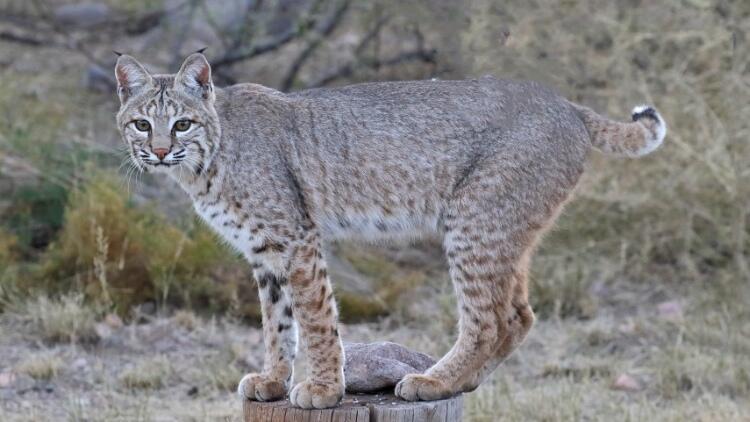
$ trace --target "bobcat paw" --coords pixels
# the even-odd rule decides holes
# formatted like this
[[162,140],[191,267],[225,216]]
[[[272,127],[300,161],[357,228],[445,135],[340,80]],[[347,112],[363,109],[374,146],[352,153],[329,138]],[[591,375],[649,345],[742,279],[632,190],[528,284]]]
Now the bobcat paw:
[[287,388],[286,383],[274,379],[270,379],[267,375],[254,373],[251,373],[244,376],[240,382],[238,388],[238,394],[245,399],[257,401],[271,401],[283,399],[287,392]]
[[452,395],[453,392],[439,379],[427,375],[417,374],[408,374],[395,386],[395,395],[407,401],[416,401],[420,400],[425,401],[444,399]]
[[337,405],[344,395],[344,384],[325,384],[317,383],[307,380],[296,385],[292,390],[289,396],[290,402],[295,406],[306,409],[310,409],[314,408],[319,409],[334,407]]

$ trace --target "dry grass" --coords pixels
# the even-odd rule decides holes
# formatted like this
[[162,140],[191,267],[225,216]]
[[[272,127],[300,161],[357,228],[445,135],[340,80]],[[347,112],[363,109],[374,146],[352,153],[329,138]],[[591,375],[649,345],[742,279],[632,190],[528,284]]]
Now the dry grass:
[[119,377],[119,380],[122,386],[131,389],[145,390],[158,389],[163,387],[173,372],[171,364],[167,356],[158,356],[153,358],[146,358],[136,362],[131,366],[122,371]]
[[63,364],[62,360],[57,356],[52,353],[36,353],[24,359],[21,363],[17,365],[16,370],[18,373],[25,374],[37,380],[43,380],[48,381],[57,376]]
[[193,331],[197,327],[199,322],[198,319],[194,313],[188,310],[177,310],[172,317],[173,322],[178,326],[188,331]]
[[200,363],[200,369],[195,379],[198,384],[207,384],[217,390],[227,392],[232,392],[236,391],[238,384],[244,373],[236,366],[236,358],[221,353],[208,357]]
[[7,303],[3,317],[7,320],[27,326],[30,333],[47,342],[92,342],[98,338],[95,328],[97,313],[93,308],[84,304],[83,296],[79,294],[72,294],[53,299],[43,295],[33,298],[20,299]]

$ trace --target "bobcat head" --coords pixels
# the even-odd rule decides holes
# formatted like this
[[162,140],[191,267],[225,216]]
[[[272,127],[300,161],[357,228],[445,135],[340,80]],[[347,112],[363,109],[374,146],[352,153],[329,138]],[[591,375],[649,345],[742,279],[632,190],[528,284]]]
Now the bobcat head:
[[194,53],[186,59],[177,73],[170,75],[152,75],[133,57],[123,55],[118,58],[115,70],[121,107],[117,115],[118,128],[129,149],[129,154],[137,167],[143,171],[166,172],[178,177],[186,168],[193,174],[200,174],[208,165],[217,148],[220,137],[219,119],[214,107],[215,97],[210,65],[202,53]]

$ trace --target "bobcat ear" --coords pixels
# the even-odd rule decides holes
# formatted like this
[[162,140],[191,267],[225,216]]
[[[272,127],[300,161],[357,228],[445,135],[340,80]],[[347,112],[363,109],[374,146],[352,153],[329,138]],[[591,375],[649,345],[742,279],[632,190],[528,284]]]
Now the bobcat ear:
[[152,84],[152,77],[140,63],[132,57],[127,55],[122,55],[118,57],[115,67],[115,74],[118,86],[117,91],[121,101],[123,104],[136,93],[141,89]]
[[175,78],[175,83],[180,85],[188,91],[206,100],[211,100],[214,98],[213,85],[210,66],[205,56],[199,52],[192,54],[185,60]]

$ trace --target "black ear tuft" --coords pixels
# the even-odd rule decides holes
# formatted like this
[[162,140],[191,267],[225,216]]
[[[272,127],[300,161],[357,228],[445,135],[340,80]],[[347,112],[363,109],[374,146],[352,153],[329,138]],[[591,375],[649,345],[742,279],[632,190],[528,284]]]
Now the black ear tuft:
[[209,47],[204,47],[196,51],[196,53],[204,54],[205,50]]
[[115,50],[112,50],[112,51],[116,56],[120,57],[124,54],[122,53],[121,53]]

